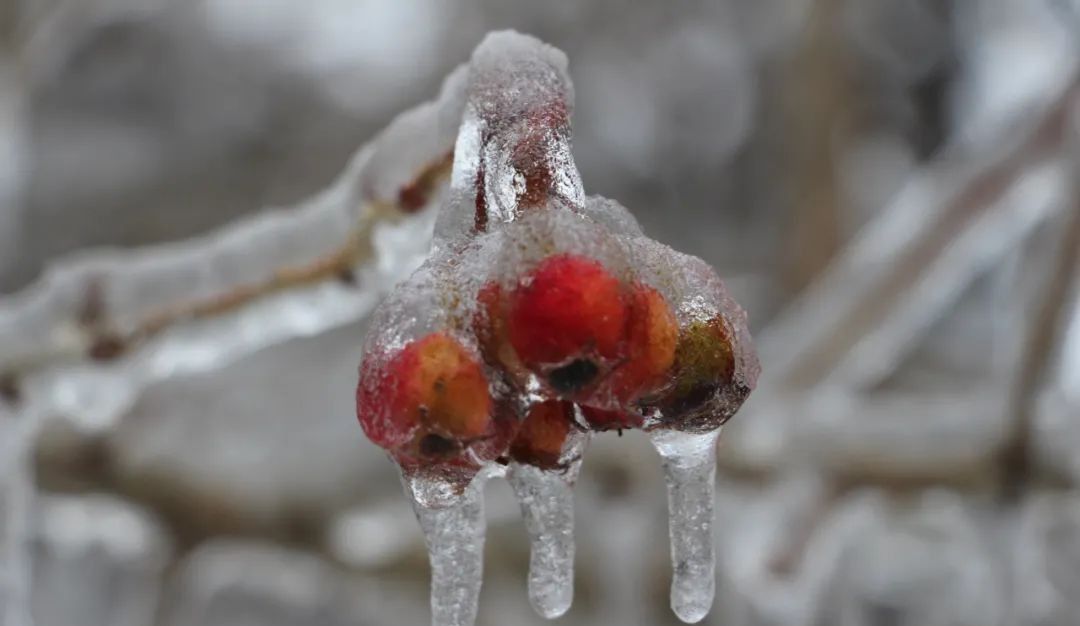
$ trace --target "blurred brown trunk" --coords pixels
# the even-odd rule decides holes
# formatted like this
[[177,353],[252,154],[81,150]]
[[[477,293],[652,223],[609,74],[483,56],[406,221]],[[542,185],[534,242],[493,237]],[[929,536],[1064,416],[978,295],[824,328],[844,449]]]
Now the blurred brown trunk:
[[787,144],[784,169],[788,174],[787,188],[791,195],[792,217],[783,260],[782,276],[787,287],[793,292],[799,291],[809,284],[829,262],[842,241],[842,197],[839,183],[837,158],[851,134],[856,96],[841,30],[845,0],[814,0],[802,39],[787,66],[781,88]]

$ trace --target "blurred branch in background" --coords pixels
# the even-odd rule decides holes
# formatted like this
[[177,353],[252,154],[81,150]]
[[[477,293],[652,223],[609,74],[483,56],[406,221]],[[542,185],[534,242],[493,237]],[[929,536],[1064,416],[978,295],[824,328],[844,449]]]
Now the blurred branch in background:
[[[1053,383],[1053,361],[1067,353],[1070,315],[1076,315],[1077,286],[1080,282],[1080,100],[1074,97],[1066,105],[1064,113],[1066,119],[1061,134],[1065,136],[1066,175],[1070,194],[1064,200],[1064,216],[1059,241],[1051,249],[1042,272],[1034,306],[1030,306],[1026,326],[1021,327],[1022,347],[1018,352],[1016,370],[1008,407],[1010,423],[1001,453],[1002,491],[1006,500],[1018,500],[1028,490],[1036,464],[1034,458],[1038,456],[1033,432],[1037,418],[1040,391]],[[1080,85],[1069,92],[1080,93]]]
[[792,52],[784,83],[785,91],[779,94],[786,108],[789,161],[784,167],[794,178],[790,185],[793,223],[788,230],[792,238],[787,244],[786,285],[793,293],[805,288],[829,262],[841,244],[844,203],[840,187],[838,155],[842,153],[850,142],[859,97],[855,86],[840,27],[843,3],[837,0],[815,2],[801,36],[803,41]]

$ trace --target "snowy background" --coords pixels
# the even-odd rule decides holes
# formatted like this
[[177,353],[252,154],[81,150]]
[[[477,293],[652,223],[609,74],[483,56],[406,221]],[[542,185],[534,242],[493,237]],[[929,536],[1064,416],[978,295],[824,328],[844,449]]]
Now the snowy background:
[[[428,622],[428,568],[422,540],[391,463],[361,436],[351,405],[366,309],[422,253],[425,216],[373,225],[371,254],[354,287],[322,286],[260,299],[210,319],[180,320],[151,349],[113,359],[106,341],[73,358],[71,316],[86,331],[118,307],[91,286],[130,267],[184,265],[142,285],[129,302],[170,304],[189,282],[231,284],[336,245],[325,223],[270,254],[230,257],[224,277],[197,253],[219,232],[241,249],[322,189],[331,205],[351,156],[401,111],[435,97],[441,80],[490,29],[512,27],[537,35],[567,52],[576,88],[575,152],[587,191],[618,199],[633,210],[649,235],[713,263],[746,309],[759,339],[765,376],[750,405],[726,429],[720,457],[718,598],[707,624],[890,626],[1074,625],[1080,622],[1080,210],[1079,4],[1074,0],[733,0],[683,3],[459,0],[0,0],[0,614],[10,626],[167,626],[416,625]],[[578,487],[578,569],[575,605],[560,624],[677,624],[667,605],[668,563],[664,490],[659,462],[644,436],[595,438]],[[528,543],[508,486],[488,486],[489,538],[479,624],[540,624],[525,598]],[[83,281],[43,304],[34,299],[66,276]],[[133,257],[89,249],[150,247]],[[46,267],[68,267],[45,284]]]

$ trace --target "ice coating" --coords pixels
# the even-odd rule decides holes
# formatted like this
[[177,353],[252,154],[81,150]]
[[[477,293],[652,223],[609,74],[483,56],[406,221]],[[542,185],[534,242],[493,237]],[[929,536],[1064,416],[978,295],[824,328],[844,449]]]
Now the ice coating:
[[585,201],[584,212],[591,220],[615,234],[632,237],[644,236],[641,226],[629,210],[616,201],[600,196],[588,196]]
[[714,270],[699,258],[680,253],[665,245],[645,237],[624,238],[640,280],[655,287],[673,304],[681,331],[712,324],[726,339],[725,343],[730,350],[730,377],[694,406],[675,407],[661,396],[644,400],[645,410],[651,410],[658,426],[701,432],[719,428],[736,413],[755,386],[760,372],[760,365],[750,337],[745,311],[735,302]]
[[[525,464],[514,463],[509,472],[508,478],[520,503],[531,545],[528,584],[529,598],[536,612],[548,619],[560,617],[570,608],[573,597],[574,554],[575,550],[573,530],[574,518],[573,491],[573,477],[563,472],[542,469]],[[576,474],[580,462],[580,458],[573,462],[572,474]]]
[[507,476],[519,502],[530,541],[530,556],[528,591],[531,604],[539,615],[551,619],[561,616],[569,609],[573,598],[574,545],[574,514],[573,487],[579,472],[590,433],[579,426],[575,408],[570,403],[549,400],[535,404],[530,408],[510,448],[511,461]]
[[406,491],[412,495],[413,507],[424,534],[432,570],[431,595],[432,624],[438,626],[470,626],[475,622],[483,576],[483,550],[486,526],[482,491],[486,476],[480,475],[460,493],[447,492],[440,483],[426,478],[412,479],[406,478]]
[[678,617],[686,623],[696,623],[705,617],[711,608],[715,592],[715,559],[713,535],[715,496],[716,445],[720,432],[717,428],[700,435],[669,430],[659,430],[653,434],[652,441],[662,458],[668,492],[669,514],[669,529],[673,570],[671,589],[671,607]]
[[451,178],[452,200],[444,206],[439,217],[435,235],[436,245],[496,228],[501,224],[513,221],[529,209],[555,201],[579,211],[585,200],[581,181],[571,153],[570,120],[573,104],[573,90],[568,74],[566,56],[560,51],[533,38],[510,32],[489,34],[474,53],[470,63],[466,103],[455,149],[455,159]]
[[759,370],[743,313],[709,265],[647,238],[629,210],[613,200],[585,195],[571,154],[570,123],[573,94],[564,54],[530,37],[506,31],[489,35],[474,53],[467,71],[462,120],[453,156],[451,190],[441,206],[430,258],[380,305],[372,317],[364,349],[357,392],[357,415],[367,435],[398,463],[431,551],[433,625],[471,624],[477,612],[484,531],[482,485],[491,476],[507,474],[521,507],[531,544],[529,597],[538,614],[552,619],[568,611],[573,595],[573,485],[590,432],[639,428],[648,431],[663,461],[668,487],[673,578],[671,596],[673,612],[686,623],[701,621],[711,608],[715,585],[713,541],[715,450],[721,426],[734,415],[755,385]]

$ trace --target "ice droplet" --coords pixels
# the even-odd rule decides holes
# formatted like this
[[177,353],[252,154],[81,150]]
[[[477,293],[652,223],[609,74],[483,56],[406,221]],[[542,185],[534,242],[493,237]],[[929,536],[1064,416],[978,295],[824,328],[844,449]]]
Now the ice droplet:
[[428,476],[404,476],[403,482],[425,537],[431,566],[431,596],[432,626],[472,626],[476,619],[480,591],[483,578],[483,551],[486,528],[483,497],[483,488],[490,474],[482,470],[459,494],[453,483]]
[[712,606],[715,590],[715,559],[712,528],[714,520],[715,495],[716,443],[720,433],[720,428],[703,434],[686,433],[672,430],[658,430],[650,438],[662,458],[668,492],[669,514],[669,529],[673,569],[673,576],[670,596],[672,609],[683,622],[696,623],[706,616]]
[[547,470],[524,464],[512,464],[508,475],[510,483],[520,503],[531,546],[528,587],[530,601],[537,613],[548,619],[560,617],[570,608],[573,598],[574,560],[575,551],[574,534],[574,507],[572,487],[580,464],[580,456],[568,469],[559,471]]

